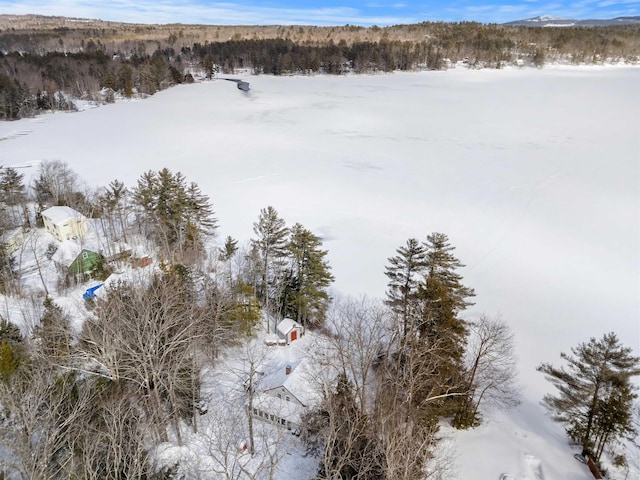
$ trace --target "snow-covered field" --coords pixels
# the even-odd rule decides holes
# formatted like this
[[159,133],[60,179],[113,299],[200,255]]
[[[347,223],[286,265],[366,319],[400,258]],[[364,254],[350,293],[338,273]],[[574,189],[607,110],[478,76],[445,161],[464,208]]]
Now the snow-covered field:
[[593,336],[615,330],[622,342],[640,355],[640,68],[552,67],[543,70],[453,71],[341,77],[246,77],[252,92],[244,95],[231,82],[215,81],[173,88],[142,101],[122,102],[72,114],[54,114],[0,125],[0,165],[19,167],[29,177],[42,159],[62,159],[90,185],[105,185],[115,178],[132,187],[143,172],[167,167],[197,182],[213,203],[220,226],[219,234],[248,241],[260,209],[272,204],[290,225],[298,221],[323,238],[336,279],[335,290],[350,294],[384,296],[386,259],[411,236],[420,239],[435,231],[447,233],[465,267],[461,273],[477,295],[472,314],[502,315],[514,328],[525,401],[521,409],[506,416],[497,413],[479,430],[456,434],[459,479],[496,478],[508,471],[521,479],[589,479],[588,469],[574,460],[561,429],[547,420],[537,402],[551,388],[534,367],[542,361],[558,362],[560,353]]

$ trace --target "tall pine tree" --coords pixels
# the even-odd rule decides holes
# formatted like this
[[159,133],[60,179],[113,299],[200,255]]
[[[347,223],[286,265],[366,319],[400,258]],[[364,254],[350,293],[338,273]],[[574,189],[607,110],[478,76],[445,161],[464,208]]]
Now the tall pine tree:
[[130,193],[123,183],[116,179],[109,183],[104,192],[98,199],[103,211],[103,215],[107,217],[111,226],[112,233],[118,238],[118,232],[127,243],[127,229],[125,223],[127,203]]
[[424,282],[420,287],[419,297],[423,300],[422,320],[420,327],[420,333],[434,342],[439,342],[448,353],[452,366],[456,369],[461,366],[466,342],[467,330],[465,322],[458,314],[472,304],[467,298],[475,296],[474,290],[461,284],[462,276],[456,271],[464,266],[453,254],[455,247],[451,246],[446,235],[438,232],[427,235],[427,240],[424,244],[427,250],[426,257],[426,274]]
[[413,237],[406,241],[406,246],[402,246],[395,250],[397,255],[388,259],[389,264],[386,268],[385,274],[389,279],[386,304],[397,314],[401,317],[403,328],[403,336],[406,336],[415,319],[418,288],[419,284],[423,280],[426,267],[426,247]]
[[262,266],[261,279],[261,283],[259,291],[259,298],[261,298],[268,314],[270,313],[270,297],[280,297],[271,288],[276,284],[275,280],[282,275],[283,266],[283,262],[287,254],[287,242],[289,231],[284,220],[279,215],[276,209],[269,205],[267,208],[261,209],[258,221],[254,223],[253,228],[257,238],[251,240],[251,244],[259,253]]
[[438,232],[428,235],[424,245],[427,249],[426,258],[426,274],[423,284],[420,285],[418,295],[422,302],[421,322],[419,326],[420,342],[426,344],[430,350],[441,357],[438,373],[441,394],[451,395],[437,405],[440,410],[439,414],[447,415],[459,409],[459,404],[464,397],[464,368],[463,361],[468,333],[466,323],[459,314],[472,303],[467,299],[475,295],[474,290],[461,284],[462,276],[456,271],[464,266],[453,254],[455,247],[451,246],[447,235]]
[[199,251],[205,236],[214,233],[216,224],[209,198],[201,192],[196,183],[191,183],[187,185],[185,177],[179,172],[175,174],[165,168],[157,172],[149,171],[142,175],[133,193],[133,201],[140,207],[144,224],[149,228],[159,244],[164,248],[166,254],[172,255],[176,252],[188,252]]
[[25,201],[25,187],[23,181],[23,174],[18,173],[18,171],[12,167],[3,168],[0,172],[0,191],[2,195],[2,201],[8,205],[15,205]]
[[[454,413],[465,394],[463,359],[468,332],[465,321],[459,315],[471,302],[467,299],[475,294],[473,290],[461,284],[462,277],[456,270],[464,266],[453,254],[453,249],[446,235],[441,233],[431,233],[425,242],[420,243],[415,239],[409,239],[405,245],[396,250],[397,255],[390,258],[385,272],[389,280],[386,302],[402,321],[401,340],[394,355],[396,364],[392,367],[397,370],[400,377],[408,379],[405,388],[417,415],[425,425],[434,423],[438,417]],[[424,363],[414,359],[425,359]]]
[[300,224],[296,224],[292,227],[288,249],[291,262],[288,272],[283,296],[284,310],[285,315],[294,318],[299,324],[317,326],[323,323],[329,300],[329,296],[326,289],[333,281],[333,276],[330,272],[330,267],[326,259],[327,251],[321,249],[322,243],[319,238]]
[[228,284],[230,288],[233,286],[233,271],[231,261],[237,252],[238,250],[238,241],[234,239],[230,236],[227,236],[224,244],[223,248],[219,249],[219,260],[227,264],[229,276],[228,280]]
[[555,420],[565,425],[568,435],[583,446],[583,453],[589,453],[597,459],[607,443],[616,439],[620,433],[632,428],[630,423],[632,400],[637,397],[630,379],[640,374],[640,358],[632,356],[632,350],[621,345],[615,333],[610,332],[598,340],[594,338],[571,349],[571,354],[561,353],[561,358],[567,363],[567,367],[556,367],[546,362],[537,367],[558,390],[557,396],[546,394],[542,402]]

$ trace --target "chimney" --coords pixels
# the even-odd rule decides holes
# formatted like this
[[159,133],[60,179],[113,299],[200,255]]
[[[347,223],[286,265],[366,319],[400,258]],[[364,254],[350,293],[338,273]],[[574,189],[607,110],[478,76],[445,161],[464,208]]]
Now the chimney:
[[286,365],[285,370],[286,375],[289,375],[291,372],[291,367],[290,365]]

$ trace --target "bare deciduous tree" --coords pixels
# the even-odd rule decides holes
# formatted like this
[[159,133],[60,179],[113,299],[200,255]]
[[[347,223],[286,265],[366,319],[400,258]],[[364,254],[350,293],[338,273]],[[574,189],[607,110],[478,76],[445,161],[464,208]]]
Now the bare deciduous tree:
[[82,427],[92,404],[92,391],[77,387],[78,378],[74,372],[62,372],[44,357],[34,357],[8,380],[0,383],[0,401],[8,415],[5,421],[10,430],[9,436],[15,461],[9,466],[24,478],[32,479],[41,478],[66,478],[73,473],[75,466],[75,453],[78,429]]
[[33,187],[37,200],[40,205],[71,205],[73,193],[77,191],[78,181],[78,175],[70,169],[67,163],[60,160],[43,160],[40,165],[38,174],[34,181]]
[[332,349],[332,357],[337,360],[335,368],[353,384],[354,392],[359,404],[359,410],[364,413],[368,411],[372,404],[371,396],[375,388],[373,369],[387,349],[393,333],[390,329],[391,323],[391,311],[380,302],[363,297],[358,299],[348,298],[339,298],[335,299],[328,316],[327,323],[333,334],[329,341]]
[[469,327],[470,333],[466,360],[467,366],[467,371],[466,375],[468,396],[463,405],[464,409],[458,414],[458,424],[463,427],[469,427],[479,422],[479,413],[480,405],[502,408],[514,407],[520,403],[520,388],[517,382],[518,374],[514,349],[514,336],[506,322],[499,318],[492,318],[482,315],[476,322],[472,322]]
[[241,346],[240,362],[227,367],[235,378],[237,385],[242,385],[243,389],[241,392],[236,389],[236,404],[243,409],[246,415],[248,438],[248,450],[250,455],[254,455],[256,450],[256,444],[254,430],[254,416],[252,414],[261,376],[265,364],[269,359],[271,355],[270,349],[260,341],[253,339]]
[[143,478],[151,473],[147,441],[147,431],[149,427],[145,422],[138,421],[140,409],[136,404],[135,396],[120,382],[101,382],[94,377],[92,387],[95,392],[95,400],[90,411],[85,416],[77,438],[78,448],[82,453],[76,469],[79,477],[89,480],[118,480],[124,478]]
[[[274,280],[282,275],[283,265],[283,259],[286,254],[287,239],[289,231],[284,220],[279,215],[275,208],[268,206],[267,208],[261,209],[258,221],[254,223],[253,228],[257,238],[252,240],[252,245],[259,253],[262,268],[260,290],[260,296],[263,300],[266,312],[270,315],[270,300],[272,296],[277,300],[280,288],[274,294],[273,287],[278,284]],[[267,323],[267,330],[269,331],[269,326]],[[275,322],[273,329],[275,332]],[[273,302],[277,305],[277,301]]]
[[437,370],[445,360],[439,354],[440,346],[427,344],[404,334],[404,322],[381,303],[365,299],[339,299],[330,313],[328,325],[332,330],[325,361],[334,373],[334,385],[328,389],[325,381],[322,404],[305,418],[303,436],[310,449],[320,455],[320,476],[329,479],[385,479],[418,480],[439,470],[432,465],[428,468],[427,463],[433,456],[437,429],[436,414],[430,413],[434,405],[456,392],[447,393],[447,386]]
[[127,383],[137,395],[146,415],[145,420],[155,427],[155,438],[159,441],[167,441],[167,429],[170,425],[175,435],[181,442],[180,419],[185,419],[195,422],[199,375],[197,356],[199,352],[198,345],[204,336],[209,320],[206,314],[188,294],[180,280],[175,276],[167,275],[140,280],[147,283],[146,287],[133,287],[124,283],[110,288],[107,300],[98,302],[95,312],[97,317],[85,321],[78,353],[91,362],[100,373],[112,381]]

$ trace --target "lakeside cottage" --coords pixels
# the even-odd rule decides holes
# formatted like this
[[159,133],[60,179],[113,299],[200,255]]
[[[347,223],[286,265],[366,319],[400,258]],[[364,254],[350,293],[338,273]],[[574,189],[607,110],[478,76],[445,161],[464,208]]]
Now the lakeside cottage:
[[285,428],[293,433],[298,433],[303,415],[309,407],[317,403],[319,399],[312,386],[310,380],[312,376],[309,360],[305,358],[297,364],[288,363],[278,365],[276,369],[269,374],[263,375],[256,383],[253,405],[250,414],[257,419]]

